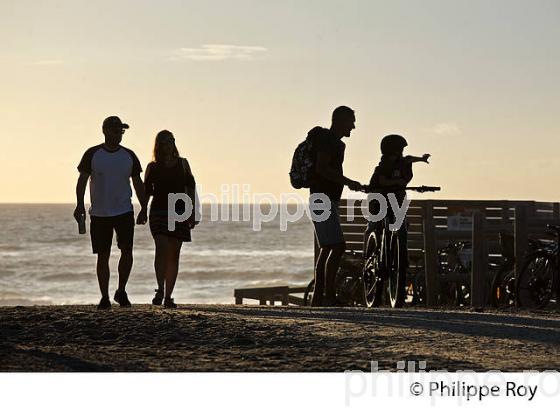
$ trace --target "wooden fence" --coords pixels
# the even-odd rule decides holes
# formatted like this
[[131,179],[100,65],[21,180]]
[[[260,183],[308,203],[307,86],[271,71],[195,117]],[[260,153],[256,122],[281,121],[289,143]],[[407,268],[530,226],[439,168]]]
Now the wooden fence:
[[[560,204],[556,202],[514,201],[434,200],[412,200],[406,216],[409,224],[408,237],[409,263],[412,270],[423,269],[426,277],[426,301],[428,306],[436,305],[439,284],[437,250],[452,241],[468,240],[472,242],[471,301],[473,306],[483,306],[488,292],[484,281],[489,262],[500,263],[501,257],[501,249],[499,245],[499,232],[514,234],[515,243],[516,270],[519,271],[519,266],[527,249],[528,238],[541,239],[549,239],[546,228],[547,223],[560,224]],[[340,204],[341,221],[348,251],[363,253],[363,234],[366,227],[366,220],[362,211],[361,200],[343,199]],[[318,253],[318,247],[315,239],[315,260]]]

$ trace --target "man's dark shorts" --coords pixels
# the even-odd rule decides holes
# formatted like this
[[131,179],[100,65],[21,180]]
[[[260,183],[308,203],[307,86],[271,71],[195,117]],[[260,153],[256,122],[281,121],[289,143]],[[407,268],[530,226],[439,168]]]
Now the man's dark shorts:
[[[316,238],[320,248],[322,248],[335,245],[344,244],[345,241],[341,225],[339,210],[339,206],[340,202],[332,200],[330,202],[329,216],[327,220],[320,222],[313,220],[313,222]],[[309,209],[312,209],[311,204]]]
[[120,215],[108,217],[91,216],[90,231],[93,253],[96,254],[102,252],[109,252],[111,248],[113,235],[113,231],[116,232],[118,248],[122,250],[132,249],[134,236],[134,213],[130,212]]

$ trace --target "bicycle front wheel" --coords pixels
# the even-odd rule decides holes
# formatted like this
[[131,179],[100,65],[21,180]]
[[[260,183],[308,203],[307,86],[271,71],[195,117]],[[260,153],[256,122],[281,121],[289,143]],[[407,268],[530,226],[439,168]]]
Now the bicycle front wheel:
[[522,307],[533,308],[542,308],[546,306],[552,298],[555,287],[556,256],[547,252],[536,252],[528,258],[517,281],[517,297],[518,305]]
[[390,242],[389,258],[388,262],[389,272],[388,288],[391,307],[396,308],[403,307],[406,295],[406,248],[407,244],[399,237],[399,232],[392,232]]
[[363,280],[364,298],[367,307],[377,307],[381,305],[382,299],[384,281],[379,272],[379,256],[377,247],[378,245],[376,236],[374,232],[372,232],[367,240],[364,255]]

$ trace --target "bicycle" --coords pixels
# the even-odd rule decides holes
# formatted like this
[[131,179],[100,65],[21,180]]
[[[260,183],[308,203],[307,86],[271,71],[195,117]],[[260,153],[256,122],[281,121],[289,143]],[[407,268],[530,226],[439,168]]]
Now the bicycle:
[[[516,292],[517,283],[515,275],[515,263],[514,240],[514,235],[501,232],[499,238],[502,257],[502,263],[498,266],[492,266],[497,270],[493,278],[490,290],[488,304],[496,308],[507,307],[511,307],[515,306],[517,301]],[[544,242],[537,240],[529,239],[528,243],[529,249],[529,255],[546,246]]]
[[[413,306],[425,304],[425,278],[422,264],[420,259],[423,259],[423,254],[422,256],[410,257],[409,255],[409,259],[415,267],[413,272],[409,271],[407,276],[406,293],[406,302]],[[422,255],[424,252],[422,250]]]
[[555,296],[557,305],[560,298],[560,254],[559,250],[560,246],[560,226],[556,225],[547,225],[547,227],[554,236],[554,242],[549,243],[541,242],[537,248],[527,255],[516,285],[516,298],[518,306],[532,308],[544,308]]
[[451,242],[445,247],[437,251],[438,255],[440,279],[440,293],[439,291],[440,304],[447,305],[465,306],[470,304],[470,296],[471,292],[470,285],[470,276],[471,268],[470,263],[465,263],[461,257],[465,250],[471,248],[471,243],[468,241],[460,241],[456,242]]
[[[407,248],[406,237],[406,225],[401,226],[398,231],[391,231],[389,227],[389,221],[387,217],[381,221],[381,229],[366,232],[367,238],[364,250],[363,285],[365,304],[369,307],[381,306],[383,293],[386,287],[391,307],[395,308],[403,306],[406,295]],[[422,186],[418,187],[407,187],[403,189],[420,193],[440,191],[439,187]]]
[[[448,245],[437,250],[438,262],[438,284],[437,305],[451,305],[464,306],[470,304],[470,285],[469,281],[470,273],[470,265],[463,260],[463,252],[471,246],[470,241],[450,241]],[[407,287],[407,296],[413,305],[423,305],[426,303],[425,286],[425,274],[423,270],[417,267],[415,273],[409,276]]]

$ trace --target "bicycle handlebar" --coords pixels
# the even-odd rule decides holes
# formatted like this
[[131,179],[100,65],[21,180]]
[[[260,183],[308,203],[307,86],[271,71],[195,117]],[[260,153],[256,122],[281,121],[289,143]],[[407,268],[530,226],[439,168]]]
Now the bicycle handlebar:
[[[421,193],[429,192],[433,192],[440,191],[442,187],[431,186],[421,185],[423,186],[411,187],[405,187],[401,189],[413,191]],[[383,188],[379,188],[371,190],[367,188],[363,188],[365,189],[361,192],[370,193],[379,193],[383,191],[384,190]]]
[[423,186],[413,187],[405,187],[405,190],[410,190],[422,193],[425,192],[433,192],[440,191],[441,189],[441,187],[432,186],[428,186],[422,185]]

